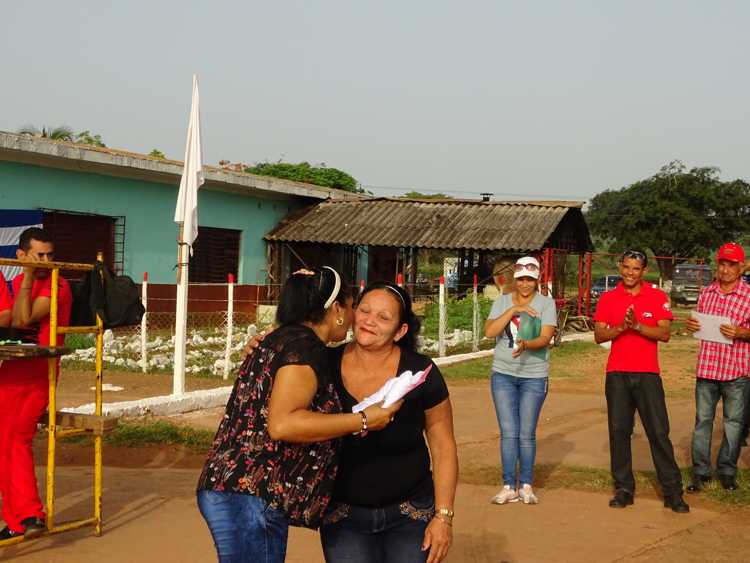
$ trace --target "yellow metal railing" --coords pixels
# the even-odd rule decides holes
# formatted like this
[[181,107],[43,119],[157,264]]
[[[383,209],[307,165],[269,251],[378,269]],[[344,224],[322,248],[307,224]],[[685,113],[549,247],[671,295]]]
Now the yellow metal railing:
[[[55,524],[55,480],[57,439],[64,437],[92,432],[91,428],[64,428],[58,427],[57,399],[56,395],[59,357],[50,357],[48,361],[49,398],[47,431],[48,435],[46,497],[46,533],[58,533],[83,527],[93,525],[97,536],[102,534],[102,449],[103,431],[94,432],[94,496],[93,517]],[[58,326],[59,273],[61,269],[77,271],[93,271],[95,266],[91,264],[56,262],[33,262],[35,268],[51,269],[50,330],[50,347],[57,347],[58,335],[73,334],[96,334],[96,342],[95,417],[102,418],[102,392],[103,376],[102,372],[103,344],[103,321],[97,313],[96,326],[80,327]],[[23,266],[29,264],[24,261],[0,258],[0,265]],[[23,541],[24,537],[20,536],[8,540],[0,541],[0,548]],[[102,254],[98,253],[96,260],[102,262]]]

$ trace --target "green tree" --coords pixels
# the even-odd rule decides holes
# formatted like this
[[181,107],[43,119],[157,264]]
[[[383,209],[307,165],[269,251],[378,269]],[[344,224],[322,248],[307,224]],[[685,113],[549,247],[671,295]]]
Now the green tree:
[[73,142],[74,138],[74,133],[70,127],[63,125],[56,127],[42,127],[41,130],[32,125],[27,125],[18,130],[19,134],[27,135],[54,140]]
[[161,151],[157,149],[152,149],[148,156],[159,159],[166,159],[166,155]]
[[[727,240],[733,240],[747,232],[750,219],[750,184],[742,180],[720,181],[717,167],[692,168],[688,172],[681,161],[672,161],[655,175],[618,190],[607,190],[595,195],[585,216],[593,234],[612,241],[612,249],[640,248],[651,250],[655,256],[708,257],[711,251]],[[672,279],[675,264],[670,258],[656,258],[663,279]]]
[[334,188],[357,193],[361,192],[357,182],[351,175],[338,169],[326,167],[324,163],[319,166],[312,166],[305,161],[298,164],[279,162],[277,163],[260,163],[254,166],[245,168],[245,172],[261,175],[269,176]]
[[85,130],[80,132],[76,134],[73,142],[77,144],[82,144],[94,146],[99,147],[106,147],[100,135],[98,134],[92,135],[89,130]]

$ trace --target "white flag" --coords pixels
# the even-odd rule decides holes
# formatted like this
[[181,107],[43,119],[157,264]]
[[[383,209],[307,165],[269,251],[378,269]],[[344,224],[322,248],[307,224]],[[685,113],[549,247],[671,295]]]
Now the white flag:
[[182,242],[192,245],[198,235],[197,196],[198,189],[204,182],[202,167],[202,147],[200,125],[199,96],[197,76],[193,74],[193,82],[192,101],[183,169],[175,213],[174,222],[183,225],[183,233]]

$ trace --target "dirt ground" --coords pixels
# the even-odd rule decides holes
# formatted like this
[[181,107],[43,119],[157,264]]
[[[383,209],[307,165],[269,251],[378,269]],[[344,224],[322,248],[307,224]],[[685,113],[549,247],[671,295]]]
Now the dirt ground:
[[[745,541],[750,531],[750,510],[729,508],[696,495],[688,496],[692,513],[680,516],[664,509],[653,487],[638,491],[635,505],[622,511],[608,508],[608,494],[562,489],[554,483],[554,468],[560,464],[608,468],[608,446],[602,376],[607,351],[593,348],[583,353],[559,358],[538,429],[538,463],[543,466],[536,483],[541,504],[496,506],[488,503],[499,482],[498,430],[487,381],[460,381],[450,383],[461,471],[457,497],[453,547],[448,562],[555,561],[750,561]],[[136,449],[109,447],[105,449],[104,535],[97,539],[87,529],[51,536],[0,550],[0,558],[22,562],[155,561],[163,562],[214,561],[215,557],[209,534],[195,506],[193,488],[204,457],[172,446]],[[673,441],[680,466],[688,465],[693,416],[692,377],[696,349],[694,341],[678,337],[666,347],[662,357]],[[84,465],[91,453],[84,447],[66,444],[59,449],[58,502],[60,520],[84,516],[90,511],[91,468]],[[171,389],[170,377],[107,373],[107,382],[127,386],[125,391],[110,394],[106,401],[130,399],[129,393],[163,394]],[[287,561],[315,563],[323,561],[316,533],[292,528]],[[67,374],[60,393],[65,405],[89,402],[87,375]],[[173,421],[214,430],[222,413],[222,408],[171,417]],[[635,469],[653,469],[643,430],[637,425],[633,446]],[[741,467],[750,467],[750,451],[742,450]],[[216,380],[192,379],[191,386],[216,384]]]

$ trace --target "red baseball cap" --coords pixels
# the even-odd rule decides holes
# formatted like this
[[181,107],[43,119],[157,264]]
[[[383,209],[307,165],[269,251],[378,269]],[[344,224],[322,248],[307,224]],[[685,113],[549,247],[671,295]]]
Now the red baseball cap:
[[743,247],[733,242],[729,242],[720,247],[717,254],[717,262],[721,260],[725,260],[733,262],[745,262],[745,255]]

